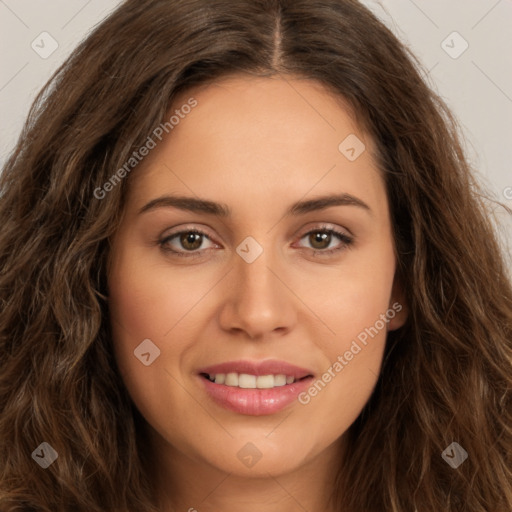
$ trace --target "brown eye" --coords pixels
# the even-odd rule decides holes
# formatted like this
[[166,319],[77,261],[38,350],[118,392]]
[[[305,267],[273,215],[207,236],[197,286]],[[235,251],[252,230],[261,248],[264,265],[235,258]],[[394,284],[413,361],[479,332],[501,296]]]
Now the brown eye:
[[332,236],[330,233],[317,231],[309,234],[309,240],[311,244],[314,249],[318,249],[320,250],[325,249],[329,246]]
[[179,239],[181,246],[186,249],[191,251],[199,249],[202,243],[202,235],[198,233],[194,232],[185,232],[179,235]]
[[[343,232],[330,228],[322,228],[310,231],[301,237],[301,241],[304,238],[309,246],[304,248],[311,250],[320,256],[333,254],[350,246],[353,242],[353,238]],[[338,243],[331,244],[337,241]]]
[[[213,244],[207,234],[197,230],[184,230],[165,237],[159,242],[160,247],[165,251],[180,256],[195,256],[210,248]],[[211,246],[203,247],[205,240],[210,242]]]

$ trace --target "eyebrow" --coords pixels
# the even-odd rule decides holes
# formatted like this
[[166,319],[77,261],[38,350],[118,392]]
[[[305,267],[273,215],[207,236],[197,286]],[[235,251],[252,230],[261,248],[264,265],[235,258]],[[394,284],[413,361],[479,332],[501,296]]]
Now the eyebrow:
[[[171,207],[191,212],[207,214],[223,218],[227,218],[231,216],[231,210],[228,205],[204,199],[184,196],[174,196],[166,195],[154,199],[150,201],[141,208],[138,213],[142,214],[146,212],[160,208],[166,208]],[[350,194],[343,193],[338,194],[322,196],[308,200],[296,202],[290,206],[285,215],[288,216],[296,216],[301,215],[335,206],[354,206],[362,209],[371,214],[371,208],[364,202],[360,199]]]

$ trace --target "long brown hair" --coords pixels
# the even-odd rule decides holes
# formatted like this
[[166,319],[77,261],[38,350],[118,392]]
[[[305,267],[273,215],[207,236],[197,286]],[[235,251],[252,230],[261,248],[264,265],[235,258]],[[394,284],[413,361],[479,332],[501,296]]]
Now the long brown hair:
[[[424,84],[417,61],[369,11],[354,0],[127,0],[83,41],[37,96],[17,144],[2,172],[0,212],[0,510],[5,511],[156,511],[140,430],[141,420],[121,381],[112,353],[106,299],[106,268],[110,240],[120,222],[128,176],[100,199],[97,192],[163,122],[175,96],[186,89],[239,71],[257,76],[295,76],[317,80],[346,100],[377,145],[379,166],[384,176],[390,201],[399,272],[410,317],[404,327],[388,335],[383,368],[373,395],[349,431],[349,450],[341,465],[335,498],[338,509],[353,512],[430,512],[434,511],[511,512],[512,502],[512,289],[484,199],[464,156],[457,124],[443,102]],[[30,455],[44,441],[59,453],[56,462],[43,471]],[[469,458],[455,470],[440,455],[454,440],[466,450]]]

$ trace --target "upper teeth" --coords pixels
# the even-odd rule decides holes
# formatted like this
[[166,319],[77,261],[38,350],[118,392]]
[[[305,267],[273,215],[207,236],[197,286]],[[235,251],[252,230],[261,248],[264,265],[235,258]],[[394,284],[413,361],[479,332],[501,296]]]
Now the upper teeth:
[[247,374],[230,373],[224,374],[209,374],[208,377],[212,382],[232,387],[238,387],[248,389],[266,389],[281,386],[295,382],[295,378],[292,376],[287,376],[283,374],[258,376]]

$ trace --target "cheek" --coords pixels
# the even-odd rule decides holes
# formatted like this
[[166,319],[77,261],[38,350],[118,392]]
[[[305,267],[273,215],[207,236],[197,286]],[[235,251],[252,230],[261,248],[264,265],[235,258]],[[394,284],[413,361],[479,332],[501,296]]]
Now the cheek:
[[[181,403],[180,387],[174,384],[183,380],[183,371],[194,349],[194,341],[199,337],[198,328],[200,317],[209,314],[207,295],[219,277],[183,267],[177,270],[161,262],[156,262],[131,244],[132,248],[119,252],[112,264],[109,276],[109,309],[115,356],[121,375],[130,395],[142,414],[148,418],[153,410],[162,410],[162,390],[166,389],[165,398],[166,403]],[[149,356],[141,357],[142,361],[137,357],[150,352]],[[150,364],[146,366],[143,361],[149,359]],[[142,351],[141,346],[147,347]]]
[[113,266],[109,279],[109,303],[112,323],[118,334],[113,338],[132,343],[139,343],[146,338],[154,340],[159,340],[157,344],[163,344],[171,335],[174,328],[182,317],[191,310],[200,297],[205,284],[198,288],[176,273],[170,273],[169,268],[153,263],[150,258],[144,258],[136,250],[126,251],[126,255],[118,259]]
[[328,329],[323,331],[327,334],[322,338],[328,343],[326,352],[331,356],[338,354],[340,350],[347,350],[352,340],[359,338],[364,341],[364,332],[375,327],[385,336],[387,325],[381,318],[389,311],[395,268],[395,260],[391,244],[382,244],[378,250],[349,254],[335,275],[330,274],[323,278],[311,280],[303,285],[304,294],[308,288],[316,292],[307,294],[308,304]]
[[112,264],[109,276],[109,310],[115,356],[124,382],[134,401],[142,412],[151,404],[169,378],[165,371],[172,364],[169,358],[180,353],[179,340],[175,340],[177,349],[171,353],[167,350],[165,344],[170,335],[166,336],[177,321],[176,317],[183,305],[180,299],[181,294],[178,283],[172,293],[169,293],[169,284],[151,262],[144,261],[136,250],[122,251]]
[[166,404],[175,403],[180,409],[187,410],[180,401],[179,387],[172,385],[174,379],[181,380],[178,369],[181,356],[186,347],[180,346],[180,339],[185,341],[188,337],[173,338],[173,351],[167,349],[172,335],[172,327],[178,321],[183,304],[179,299],[179,289],[176,293],[169,293],[169,286],[152,271],[151,267],[137,264],[137,258],[119,261],[109,280],[109,307],[115,357],[124,384],[134,404],[148,423],[158,430],[166,430],[178,420],[167,412]]
[[395,265],[391,244],[382,244],[379,251],[371,251],[355,254],[346,259],[336,279],[317,281],[323,283],[323,287],[317,287],[318,293],[308,295],[312,300],[308,303],[322,321],[326,328],[321,339],[313,332],[309,333],[324,354],[324,371],[301,398],[300,402],[310,409],[312,415],[321,418],[319,424],[328,425],[334,437],[347,428],[355,420],[370,397],[378,377],[384,352],[388,326],[387,319],[394,317],[394,311],[390,304]]
[[345,310],[337,316],[333,314],[331,323],[334,327],[335,335],[323,337],[321,350],[325,356],[323,371],[305,392],[299,396],[299,401],[306,409],[309,418],[315,418],[315,434],[333,442],[350,427],[359,415],[370,398],[378,378],[383,358],[387,334],[387,323],[379,318],[388,311],[383,301],[374,296],[361,294],[350,309]]

